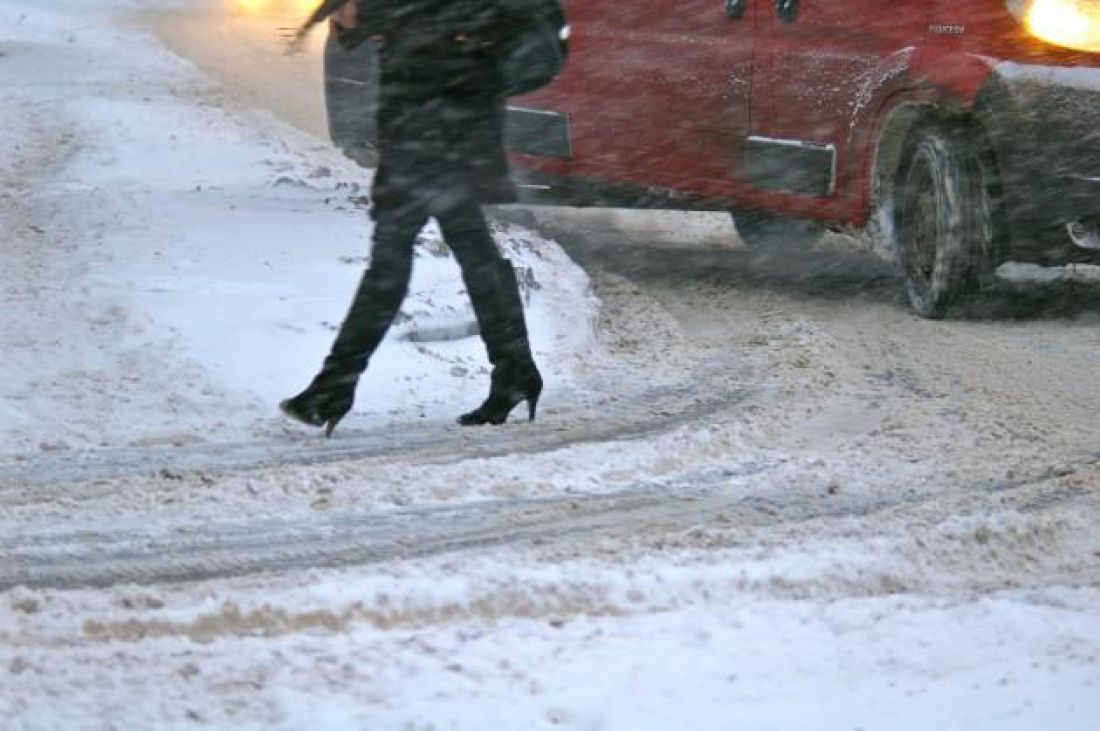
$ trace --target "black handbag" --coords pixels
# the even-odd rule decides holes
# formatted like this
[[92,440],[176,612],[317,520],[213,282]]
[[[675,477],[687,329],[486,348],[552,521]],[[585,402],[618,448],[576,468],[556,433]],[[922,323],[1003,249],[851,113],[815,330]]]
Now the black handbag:
[[532,92],[547,85],[560,74],[565,65],[568,53],[569,26],[564,10],[558,0],[498,0],[505,11],[507,31],[499,44],[499,53],[505,96],[518,96]]

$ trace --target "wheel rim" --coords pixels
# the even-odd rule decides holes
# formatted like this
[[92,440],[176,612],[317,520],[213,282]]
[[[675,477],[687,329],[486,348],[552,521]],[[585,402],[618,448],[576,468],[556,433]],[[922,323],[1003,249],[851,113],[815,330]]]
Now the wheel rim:
[[913,255],[912,272],[924,284],[930,283],[934,275],[936,263],[937,249],[936,204],[931,171],[926,159],[921,155],[914,171],[913,182],[916,193],[913,208],[913,218],[911,230]]
[[914,157],[908,174],[906,203],[903,209],[903,225],[901,233],[907,239],[905,265],[909,282],[917,287],[916,295],[921,298],[925,297],[935,278],[937,265],[939,230],[937,222],[939,203],[936,191],[933,166],[926,151],[920,150]]

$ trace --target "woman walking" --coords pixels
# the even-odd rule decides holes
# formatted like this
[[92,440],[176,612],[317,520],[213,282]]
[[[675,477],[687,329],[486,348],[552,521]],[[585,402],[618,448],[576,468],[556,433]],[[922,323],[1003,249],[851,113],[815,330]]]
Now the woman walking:
[[280,404],[283,413],[306,424],[324,427],[327,437],[352,407],[357,382],[395,317],[406,294],[412,268],[414,242],[421,228],[434,216],[460,267],[492,368],[489,396],[479,407],[458,417],[460,425],[503,424],[516,405],[526,400],[531,421],[544,383],[532,356],[514,269],[496,248],[480,205],[515,201],[515,190],[510,180],[502,140],[504,109],[503,81],[495,51],[510,23],[496,0],[367,0],[364,6],[350,0],[335,15],[336,22],[346,30],[362,24],[365,30],[382,38],[378,118],[379,163],[372,192],[374,231],[372,258],[322,368],[305,390]]

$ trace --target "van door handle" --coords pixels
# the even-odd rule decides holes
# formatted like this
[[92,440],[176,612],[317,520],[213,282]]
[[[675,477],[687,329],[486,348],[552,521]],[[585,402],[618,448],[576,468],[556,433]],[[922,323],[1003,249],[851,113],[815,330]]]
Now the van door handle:
[[746,8],[747,0],[726,0],[725,7],[726,16],[730,19],[741,19],[744,15]]
[[775,5],[776,11],[781,20],[788,23],[793,22],[797,17],[799,6],[798,0],[775,0]]

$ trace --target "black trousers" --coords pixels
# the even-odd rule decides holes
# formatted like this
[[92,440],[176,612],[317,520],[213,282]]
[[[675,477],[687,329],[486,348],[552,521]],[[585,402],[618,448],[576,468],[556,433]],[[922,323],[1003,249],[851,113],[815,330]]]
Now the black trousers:
[[[318,379],[322,382],[355,378],[365,370],[370,357],[381,342],[394,319],[406,295],[412,271],[414,245],[419,232],[433,214],[422,206],[411,205],[393,209],[374,210],[375,228],[371,264],[362,277],[353,300]],[[451,208],[434,213],[445,240],[459,264],[479,322],[484,322],[488,310],[494,309],[492,290],[484,285],[485,273],[499,272],[503,266],[511,268],[498,249],[479,205],[473,202],[464,202]],[[489,341],[483,326],[481,335]]]

